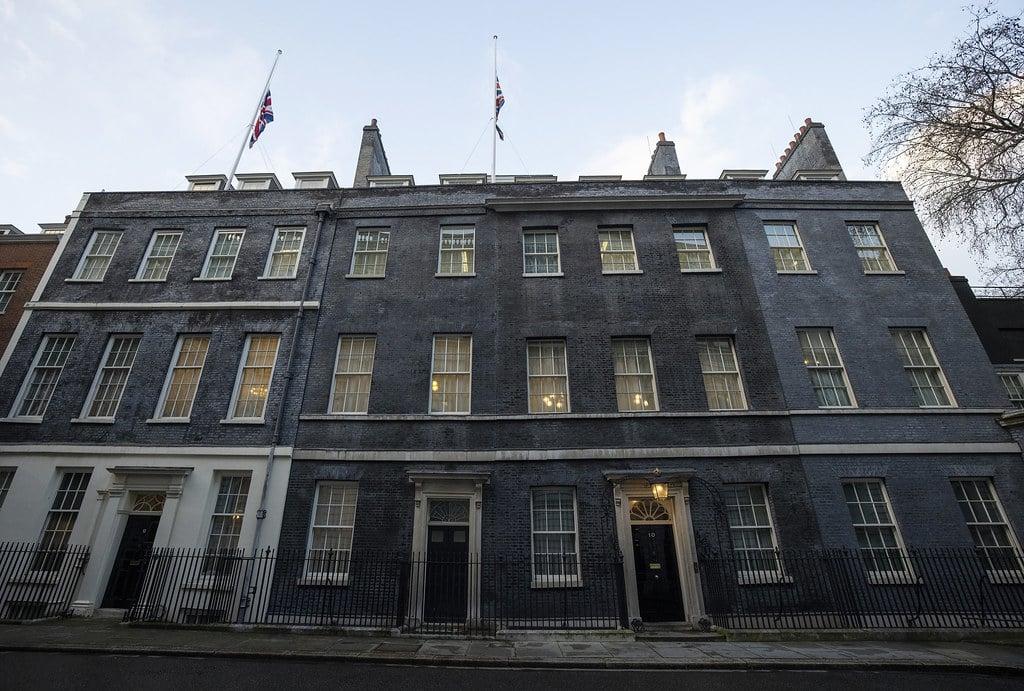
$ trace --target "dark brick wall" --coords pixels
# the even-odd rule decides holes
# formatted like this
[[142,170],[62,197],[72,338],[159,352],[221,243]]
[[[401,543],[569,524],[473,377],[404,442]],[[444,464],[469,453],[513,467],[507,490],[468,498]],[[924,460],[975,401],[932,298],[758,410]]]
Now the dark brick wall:
[[5,310],[0,316],[0,355],[4,352],[24,311],[24,304],[31,299],[58,245],[60,237],[55,235],[34,236],[0,236],[0,272],[11,270],[23,272],[20,281]]

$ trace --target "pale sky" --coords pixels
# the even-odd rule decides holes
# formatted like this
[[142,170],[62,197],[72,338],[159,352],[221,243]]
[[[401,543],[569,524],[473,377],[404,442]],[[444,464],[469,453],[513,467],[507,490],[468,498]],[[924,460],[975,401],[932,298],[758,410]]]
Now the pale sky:
[[[583,174],[621,174],[626,179],[642,178],[659,131],[675,142],[681,166],[690,179],[717,178],[723,168],[774,169],[774,164],[806,116],[823,123],[850,180],[878,180],[878,173],[861,163],[870,146],[862,115],[896,75],[923,65],[930,54],[945,50],[969,25],[960,0],[872,0],[810,3],[569,0],[318,2],[95,0],[0,0],[0,221],[34,234],[41,223],[62,221],[88,191],[184,190],[188,173],[227,173],[241,144],[277,48],[284,51],[271,84],[275,117],[255,147],[244,154],[238,172],[274,171],[285,188],[293,187],[292,171],[333,170],[342,187],[351,185],[362,126],[377,118],[393,174],[413,174],[418,184],[437,184],[438,174],[490,170],[493,36],[498,33],[498,70],[506,100],[500,119],[507,141],[498,143],[498,174],[554,174],[566,181]],[[981,283],[974,263],[952,242],[938,245],[941,261],[953,272]],[[1024,0],[1001,0],[994,5],[1005,14],[1020,13]]]

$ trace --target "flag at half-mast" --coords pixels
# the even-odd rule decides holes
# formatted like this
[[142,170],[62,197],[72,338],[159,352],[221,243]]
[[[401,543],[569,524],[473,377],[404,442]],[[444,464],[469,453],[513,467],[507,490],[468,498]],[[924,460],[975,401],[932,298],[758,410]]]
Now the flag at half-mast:
[[505,102],[500,83],[496,76],[495,97],[495,127],[498,135],[501,140],[504,141],[504,135],[501,129],[498,125],[498,118],[500,111]]
[[258,116],[254,124],[253,131],[250,137],[248,147],[252,148],[264,130],[267,124],[274,121],[274,117],[272,107],[271,92],[267,90]]

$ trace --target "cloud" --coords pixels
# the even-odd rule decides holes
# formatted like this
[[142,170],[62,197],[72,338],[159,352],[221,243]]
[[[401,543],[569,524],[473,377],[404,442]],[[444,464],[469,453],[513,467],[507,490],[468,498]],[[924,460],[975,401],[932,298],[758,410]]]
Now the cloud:
[[19,178],[27,178],[31,169],[26,165],[8,158],[0,159],[0,174],[6,177]]

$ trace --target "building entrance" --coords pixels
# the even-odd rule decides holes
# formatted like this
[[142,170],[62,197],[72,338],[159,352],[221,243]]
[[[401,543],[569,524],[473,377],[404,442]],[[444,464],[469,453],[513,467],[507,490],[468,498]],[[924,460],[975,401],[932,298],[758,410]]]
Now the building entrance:
[[641,617],[646,622],[671,621],[685,621],[672,524],[633,524],[632,529],[633,548],[638,600]]
[[146,565],[146,557],[152,548],[161,515],[142,515],[130,515],[127,520],[102,603],[103,608],[126,608],[132,605],[142,584]]

